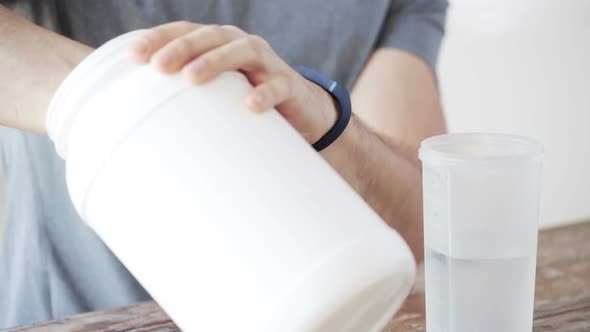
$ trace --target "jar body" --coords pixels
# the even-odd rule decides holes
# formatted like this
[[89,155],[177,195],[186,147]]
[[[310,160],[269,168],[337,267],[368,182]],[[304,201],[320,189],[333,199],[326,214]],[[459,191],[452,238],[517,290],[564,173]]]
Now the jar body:
[[[193,86],[179,75],[163,76],[147,65],[138,65],[122,60],[110,66],[124,69],[108,70],[109,65],[95,59],[99,66],[84,73],[106,70],[92,82],[75,83],[92,74],[79,75],[62,86],[59,100],[51,104],[51,122],[59,123],[60,112],[69,119],[67,130],[49,131],[54,140],[67,143],[62,152],[66,160],[68,188],[78,212],[144,287],[184,331],[376,331],[387,322],[409,292],[415,272],[413,257],[403,239],[385,224],[275,110],[258,115],[247,110],[242,100],[253,88],[240,73],[226,73],[203,86]],[[75,105],[73,110],[60,109],[60,105]],[[123,47],[111,43],[103,47]]]

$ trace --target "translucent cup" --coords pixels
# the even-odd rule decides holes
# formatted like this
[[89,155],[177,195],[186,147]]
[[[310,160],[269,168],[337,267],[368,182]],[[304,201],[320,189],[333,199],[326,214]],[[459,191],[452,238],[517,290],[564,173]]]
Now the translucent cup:
[[430,138],[421,143],[420,158],[423,164],[426,318],[427,332],[516,332],[531,331],[534,301],[534,288],[543,148],[540,143],[521,137],[508,135],[468,133],[443,135]]

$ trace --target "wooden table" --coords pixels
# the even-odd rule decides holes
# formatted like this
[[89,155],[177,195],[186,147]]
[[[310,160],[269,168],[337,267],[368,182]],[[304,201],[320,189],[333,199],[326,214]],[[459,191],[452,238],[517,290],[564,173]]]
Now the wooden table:
[[[537,267],[534,327],[534,332],[547,331],[590,332],[590,221],[584,223],[574,224],[540,232]],[[47,332],[60,331],[83,332],[97,331],[120,332],[175,332],[179,330],[154,301],[122,308],[79,315],[57,321],[46,322],[33,326],[7,330],[4,332]],[[414,332],[425,331],[424,306],[423,270],[420,269],[413,291],[395,317],[389,323],[383,332]]]

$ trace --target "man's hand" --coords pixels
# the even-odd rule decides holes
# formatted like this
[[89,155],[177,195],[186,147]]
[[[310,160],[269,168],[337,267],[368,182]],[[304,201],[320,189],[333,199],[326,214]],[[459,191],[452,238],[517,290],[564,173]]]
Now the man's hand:
[[143,63],[149,62],[164,73],[175,73],[180,71],[196,84],[202,84],[214,78],[225,71],[239,71],[245,74],[255,89],[244,101],[253,112],[262,112],[275,107],[290,124],[310,143],[315,143],[332,127],[336,119],[336,113],[331,97],[320,87],[306,80],[279,57],[265,40],[258,36],[251,35],[234,26],[203,25],[183,21],[161,25],[148,30],[132,44],[131,53],[134,59]]

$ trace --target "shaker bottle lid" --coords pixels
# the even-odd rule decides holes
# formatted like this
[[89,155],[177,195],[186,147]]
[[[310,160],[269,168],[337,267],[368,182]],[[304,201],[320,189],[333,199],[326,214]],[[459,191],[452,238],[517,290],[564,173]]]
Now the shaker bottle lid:
[[527,159],[536,160],[543,156],[543,147],[541,143],[523,136],[488,133],[454,133],[444,135],[434,136],[424,140],[421,144],[419,151],[419,157],[424,162],[455,163],[485,163],[497,161],[505,162],[513,159],[518,160]]

